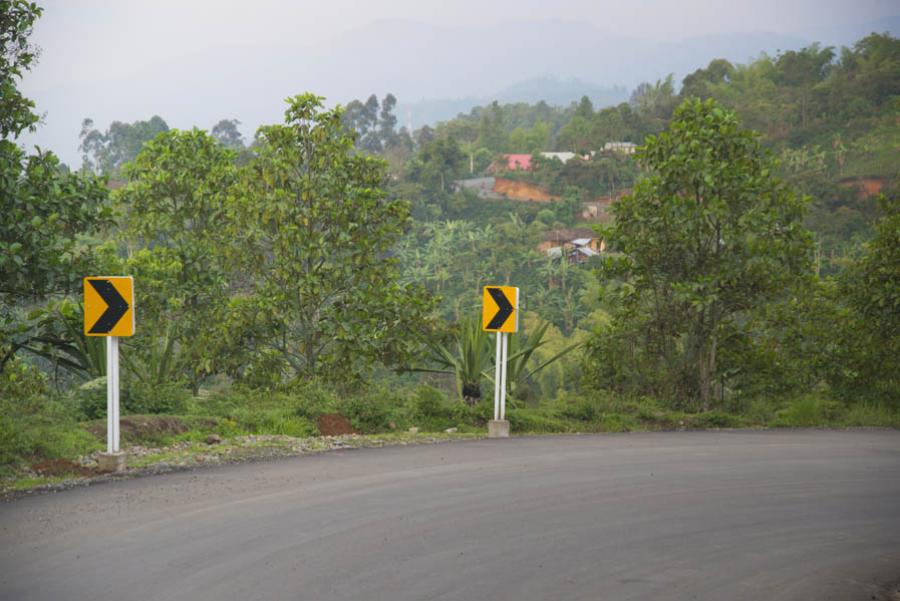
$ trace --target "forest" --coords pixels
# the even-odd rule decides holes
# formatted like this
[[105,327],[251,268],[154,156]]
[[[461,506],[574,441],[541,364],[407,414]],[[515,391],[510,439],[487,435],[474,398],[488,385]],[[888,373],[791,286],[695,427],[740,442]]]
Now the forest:
[[[840,50],[815,44],[737,65],[718,58],[676,83],[673,76],[639,85],[625,104],[596,108],[587,96],[569,106],[491,103],[443,123],[410,131],[398,124],[393,94],[336,105],[308,91],[285,100],[283,121],[263,126],[246,139],[236,118],[222,118],[207,129],[173,130],[160,115],[101,129],[86,115],[80,133],[81,165],[64,165],[52,152],[22,147],[16,137],[41,125],[34,103],[18,87],[38,56],[28,36],[43,10],[25,1],[0,0],[0,134],[0,481],[19,488],[67,476],[34,468],[51,460],[78,463],[103,446],[106,403],[104,339],[83,336],[82,278],[91,275],[129,274],[135,278],[137,334],[121,341],[123,415],[134,417],[124,431],[126,445],[159,446],[249,435],[312,437],[323,433],[322,416],[341,416],[360,434],[482,431],[492,409],[494,338],[480,329],[481,287],[491,284],[519,286],[524,300],[523,329],[511,339],[508,391],[513,432],[588,432],[720,427],[900,426],[900,39],[875,32]],[[460,182],[490,176],[525,182],[548,192],[548,203],[484,197]],[[539,250],[540,243],[565,230],[591,230],[604,249],[582,263]],[[531,169],[509,169],[508,154],[531,155]],[[584,206],[604,202],[600,218],[585,218]],[[634,155],[610,150],[617,142],[637,145]],[[567,162],[540,153],[574,152]]]

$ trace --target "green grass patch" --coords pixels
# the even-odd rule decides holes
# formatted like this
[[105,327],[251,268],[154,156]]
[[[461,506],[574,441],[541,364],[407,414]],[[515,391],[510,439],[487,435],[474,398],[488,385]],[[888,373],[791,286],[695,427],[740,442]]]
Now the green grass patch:
[[[125,414],[121,420],[122,446],[150,449],[148,454],[135,453],[129,459],[129,466],[136,469],[160,464],[191,465],[273,455],[314,452],[326,449],[333,443],[319,436],[319,419],[348,419],[357,435],[341,438],[341,447],[411,444],[422,441],[483,436],[493,412],[492,398],[469,407],[441,389],[428,386],[388,388],[380,385],[347,394],[312,382],[276,392],[234,388],[187,399],[180,414]],[[586,394],[561,394],[557,399],[533,404],[510,398],[507,413],[513,434],[534,434],[650,431],[755,427],[900,427],[900,411],[880,405],[862,402],[848,405],[816,392],[793,398],[738,399],[723,409],[701,412],[677,410],[657,399],[624,397],[602,391]],[[35,472],[40,465],[61,466],[67,460],[77,467],[79,458],[105,447],[106,419],[85,420],[78,397],[54,396],[43,390],[19,402],[0,399],[0,488],[20,490],[53,483],[70,476],[57,471]],[[408,431],[413,425],[419,430],[415,435]]]

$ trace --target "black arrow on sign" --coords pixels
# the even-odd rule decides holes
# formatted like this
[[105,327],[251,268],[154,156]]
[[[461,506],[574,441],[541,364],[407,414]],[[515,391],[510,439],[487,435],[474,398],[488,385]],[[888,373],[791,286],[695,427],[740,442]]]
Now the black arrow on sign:
[[488,291],[498,307],[498,311],[488,324],[486,329],[497,329],[501,328],[508,318],[512,315],[514,308],[500,288],[488,288]]
[[95,334],[102,334],[109,333],[129,309],[129,305],[126,301],[119,293],[109,280],[88,280],[91,285],[108,306],[105,311],[90,329],[88,333]]

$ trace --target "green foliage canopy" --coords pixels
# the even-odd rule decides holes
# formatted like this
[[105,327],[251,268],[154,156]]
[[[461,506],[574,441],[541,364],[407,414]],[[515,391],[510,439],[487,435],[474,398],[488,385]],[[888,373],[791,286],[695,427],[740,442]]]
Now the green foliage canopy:
[[719,345],[739,323],[741,315],[778,296],[792,281],[810,270],[810,236],[801,224],[807,201],[774,176],[775,163],[761,147],[757,135],[740,127],[736,116],[712,101],[686,101],[676,112],[668,130],[657,136],[649,136],[639,158],[649,175],[637,183],[635,191],[614,206],[615,224],[609,232],[610,242],[624,254],[606,263],[604,277],[621,277],[629,284],[618,319],[633,323],[639,319],[644,331],[641,342],[659,370],[671,376],[670,393],[685,398],[698,398],[705,409],[710,406],[713,382],[717,379],[717,354]]
[[339,380],[363,371],[376,359],[390,365],[402,364],[414,353],[429,324],[430,300],[419,286],[399,284],[396,261],[387,255],[409,223],[409,204],[403,201],[387,199],[384,189],[385,162],[354,151],[354,137],[343,127],[340,109],[323,110],[322,98],[308,94],[290,98],[284,125],[263,126],[258,133],[258,157],[245,171],[235,195],[236,232],[248,270],[253,276],[258,307],[255,323],[266,336],[249,341],[276,353],[297,377],[319,375]]

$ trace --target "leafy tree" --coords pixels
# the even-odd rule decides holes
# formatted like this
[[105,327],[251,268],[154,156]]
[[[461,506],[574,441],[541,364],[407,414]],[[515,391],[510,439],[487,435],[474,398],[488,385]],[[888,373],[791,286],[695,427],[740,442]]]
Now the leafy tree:
[[89,237],[111,222],[112,212],[107,202],[107,191],[103,182],[93,176],[69,173],[52,153],[39,151],[30,156],[8,138],[34,126],[38,120],[32,111],[33,103],[19,93],[15,83],[34,62],[36,51],[27,43],[31,27],[42,11],[28,2],[1,2],[0,7],[0,90],[0,130],[4,136],[0,143],[0,368],[21,348],[29,343],[34,332],[20,309],[50,296],[68,293],[88,271],[91,255]]
[[858,395],[897,405],[900,398],[900,380],[896,368],[896,360],[900,353],[900,198],[882,195],[879,202],[885,215],[875,224],[875,236],[867,246],[865,254],[844,274],[841,283],[841,292],[851,311],[846,328],[841,333],[841,342],[850,349],[850,353],[844,353],[832,379],[840,391],[848,396]]
[[[723,340],[749,310],[774,298],[810,268],[810,235],[800,226],[807,202],[774,176],[775,163],[761,147],[757,134],[740,127],[736,116],[713,101],[686,101],[676,112],[668,131],[649,137],[639,156],[648,176],[638,182],[633,193],[614,205],[615,226],[609,232],[611,242],[625,255],[608,261],[603,275],[625,277],[630,292],[624,295],[624,310],[617,315],[622,330],[646,332],[641,336],[642,354],[651,361],[650,368],[670,375],[672,393],[683,399],[699,398],[700,406],[709,409],[718,372],[717,357]],[[607,354],[601,349],[597,359],[603,361]]]
[[425,125],[415,132],[414,136],[416,144],[421,148],[428,144],[436,138],[435,130],[429,126]]
[[249,272],[255,277],[256,326],[266,335],[245,342],[261,352],[274,351],[297,377],[324,376],[338,381],[359,373],[377,360],[389,365],[402,365],[411,359],[429,323],[430,300],[417,286],[399,284],[396,261],[387,255],[407,225],[410,211],[407,202],[388,199],[382,187],[385,177],[385,162],[355,153],[353,139],[342,125],[340,108],[323,110],[322,98],[307,94],[290,99],[285,124],[260,128],[258,157],[245,171],[235,198],[237,231]]
[[561,130],[557,142],[557,147],[566,149],[577,154],[592,151],[594,144],[594,138],[590,121],[579,115],[575,115]]
[[244,141],[243,136],[237,128],[242,123],[236,119],[222,119],[211,128],[210,132],[211,136],[221,144],[227,148],[235,150],[240,150],[244,148]]
[[17,136],[24,130],[33,130],[38,121],[38,116],[33,112],[34,104],[30,99],[25,98],[17,88],[17,82],[37,59],[39,51],[28,42],[34,22],[41,16],[43,10],[35,4],[21,0],[0,0],[0,137],[4,140]]
[[488,149],[493,152],[502,152],[506,150],[508,141],[504,123],[504,113],[498,102],[495,101],[485,109],[482,114],[479,126],[478,139],[478,145]]
[[591,120],[594,115],[594,108],[589,96],[582,96],[575,111],[575,115],[586,120]]
[[660,131],[668,120],[679,100],[675,93],[673,75],[669,74],[664,80],[658,80],[655,84],[643,83],[638,86],[631,95],[630,104],[648,123],[651,132]]
[[540,152],[549,146],[550,132],[548,124],[539,120],[530,128],[518,127],[511,132],[509,138],[509,147],[513,152],[526,153],[530,154]]
[[169,130],[147,143],[134,161],[125,167],[126,184],[117,197],[128,209],[127,228],[144,248],[128,260],[128,268],[141,282],[141,327],[133,341],[134,353],[144,361],[135,371],[140,378],[156,383],[184,379],[196,391],[204,377],[222,370],[227,353],[219,327],[227,308],[230,284],[247,284],[232,277],[229,253],[231,245],[224,226],[228,195],[237,178],[233,152],[205,132],[195,129],[191,131]]
[[453,179],[458,176],[464,163],[465,157],[456,140],[452,138],[438,138],[427,144],[420,153],[421,169],[411,174],[412,179],[426,184],[440,192],[449,192]]
[[117,121],[113,121],[105,132],[95,129],[93,119],[84,119],[80,135],[81,143],[79,147],[83,154],[83,169],[111,176],[117,176],[121,167],[136,157],[145,143],[151,140],[161,133],[168,131],[169,127],[163,119],[154,115],[149,121],[137,121],[130,124]]
[[397,131],[396,133],[397,117],[392,113],[396,106],[397,100],[393,94],[388,93],[382,101],[381,106],[381,111],[379,117],[379,121],[380,131],[379,131],[381,146],[385,148],[395,145],[397,142]]
[[377,122],[377,99],[373,94],[369,100],[374,100],[374,110],[366,103],[356,100],[349,102],[345,108],[342,119],[346,126],[351,130],[356,132],[359,141],[366,137],[370,130],[374,129]]
[[680,94],[683,98],[694,97],[704,99],[710,96],[709,85],[716,84],[727,83],[734,71],[733,65],[728,61],[724,59],[713,59],[705,69],[698,69],[684,78],[682,84],[682,88]]

